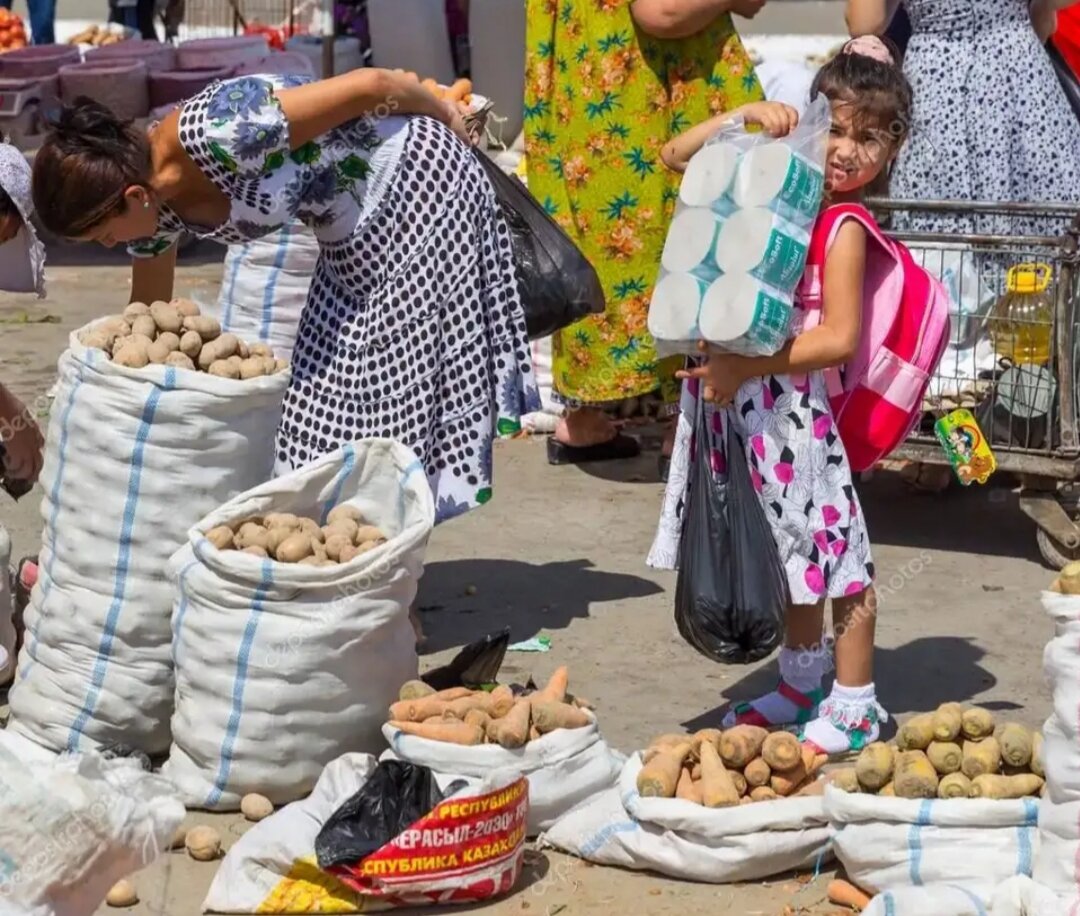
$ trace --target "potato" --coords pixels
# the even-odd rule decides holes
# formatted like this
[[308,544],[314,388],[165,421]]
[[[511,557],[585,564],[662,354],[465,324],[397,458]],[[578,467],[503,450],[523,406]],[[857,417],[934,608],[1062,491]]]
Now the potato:
[[314,567],[321,567],[324,561],[317,556],[312,555],[297,561],[296,565],[300,565]]
[[235,543],[237,547],[242,549],[247,547],[256,546],[266,549],[268,545],[269,531],[261,525],[253,522],[247,522],[241,526],[235,537]]
[[943,799],[956,798],[969,798],[971,788],[971,782],[962,772],[954,772],[945,776],[940,780],[938,788],[938,797]]
[[1071,595],[1080,594],[1080,561],[1072,561],[1063,568],[1057,581],[1059,585],[1059,589],[1061,593]]
[[166,360],[172,351],[168,348],[167,344],[155,339],[146,350],[148,361],[152,364],[164,364]]
[[136,347],[144,351],[148,349],[152,341],[148,338],[142,335],[133,335],[120,336],[116,337],[112,346],[112,352],[114,356],[122,349],[129,347]]
[[197,359],[202,349],[203,343],[201,336],[195,331],[191,330],[184,332],[179,339],[179,350],[193,360]]
[[183,318],[199,316],[200,312],[199,306],[194,302],[188,299],[182,298],[175,298],[169,303]]
[[105,350],[109,349],[113,339],[105,331],[93,330],[80,335],[80,341],[85,347]]
[[269,553],[264,547],[253,545],[240,550],[240,552],[261,558],[265,558],[269,557]]
[[123,310],[122,314],[123,318],[129,322],[140,316],[145,316],[150,314],[150,307],[143,302],[133,301]]
[[156,337],[155,342],[165,344],[171,353],[179,350],[180,338],[176,333],[170,332],[160,332]]
[[990,711],[975,707],[964,711],[962,718],[962,732],[965,738],[972,740],[978,740],[992,735],[994,731],[994,718]]
[[238,342],[238,346],[237,353],[242,360],[247,360],[250,356],[250,350],[248,344],[241,339]]
[[177,333],[182,330],[184,319],[176,309],[164,301],[156,301],[150,305],[150,316],[153,320],[158,331]]
[[238,374],[243,361],[239,355],[235,354],[227,358],[227,362],[234,366]]
[[136,905],[139,900],[138,895],[134,886],[129,880],[125,879],[119,881],[110,888],[106,896],[105,902],[108,906],[115,907],[130,907]]
[[339,563],[348,563],[362,554],[358,547],[351,545],[347,545],[341,549],[339,556]]
[[285,370],[289,368],[289,364],[286,360],[280,359],[275,359],[275,372],[280,372]]
[[926,750],[927,757],[938,773],[944,775],[955,773],[961,770],[963,758],[963,749],[954,742],[935,741],[930,744]]
[[172,352],[166,357],[164,365],[194,371],[196,368],[194,362],[186,354],[178,352]]
[[964,741],[963,752],[962,772],[970,779],[974,780],[977,776],[997,774],[1000,770],[1002,761],[1000,745],[994,737],[987,737],[980,741]]
[[266,376],[265,368],[262,359],[257,357],[244,358],[240,366],[240,377],[243,379],[248,379]]
[[314,520],[309,518],[301,518],[300,523],[299,530],[310,535],[314,541],[321,543],[324,541],[325,537],[322,530]]
[[268,344],[262,343],[254,343],[249,345],[249,354],[253,357],[267,357],[273,359],[274,355],[272,349]]
[[360,545],[371,541],[378,543],[384,542],[386,538],[382,531],[377,527],[370,525],[360,525],[357,530],[354,536],[354,543]]
[[326,538],[325,543],[325,551],[328,558],[339,562],[344,547],[352,547],[351,541],[342,534],[335,533]]
[[119,365],[131,368],[143,368],[149,364],[149,358],[147,349],[132,345],[120,348],[113,356],[112,361]]
[[218,858],[221,852],[221,839],[219,833],[210,826],[198,826],[188,831],[185,838],[185,846],[191,858],[200,861],[212,861]]
[[238,368],[227,360],[216,360],[209,365],[208,374],[219,377],[230,379],[239,379],[240,375]]
[[234,533],[230,527],[226,525],[221,525],[213,528],[206,532],[206,538],[219,550],[231,549],[235,546]]
[[360,511],[357,507],[347,504],[342,504],[333,508],[327,515],[327,524],[332,525],[339,519],[349,519],[356,523],[358,526],[363,524],[364,520]]
[[894,780],[893,780],[896,797],[912,799],[937,797],[939,777],[926,755],[919,750],[903,752],[897,760]]
[[196,331],[204,342],[213,341],[221,335],[221,328],[219,322],[214,318],[207,316],[188,316],[183,319],[182,326],[185,331]]
[[350,544],[356,544],[356,537],[359,527],[356,522],[351,519],[344,518],[340,518],[335,521],[324,526],[322,530],[327,539],[332,536],[337,535],[346,537]]
[[280,526],[268,528],[268,537],[266,546],[271,555],[276,556],[277,551],[281,544],[294,534],[297,533],[292,527]]
[[168,849],[173,850],[184,848],[187,831],[187,827],[181,826],[177,828],[172,837]]
[[[206,369],[214,362],[228,360],[235,352],[238,341],[234,334],[223,334],[217,338],[204,344],[198,358],[200,367]],[[239,373],[237,366],[237,378]]]
[[241,798],[240,811],[248,821],[258,822],[273,814],[274,808],[272,803],[265,796],[255,793],[249,793]]
[[132,334],[130,322],[121,315],[114,315],[105,317],[94,324],[93,329],[104,331],[112,335],[119,336],[126,336]]
[[291,534],[277,548],[274,555],[279,562],[294,563],[313,555],[312,542],[310,535],[300,532]]
[[882,742],[873,742],[862,750],[855,763],[855,769],[860,785],[871,793],[879,790],[891,780],[893,775],[894,761],[892,751]]
[[284,527],[294,530],[300,530],[300,518],[294,514],[290,513],[270,513],[264,518],[264,523],[267,528]]
[[1003,762],[1014,767],[1026,767],[1031,763],[1033,748],[1033,736],[1031,731],[1022,725],[1015,723],[1007,723],[1002,729],[998,738],[1001,749]]
[[913,717],[901,726],[897,735],[897,745],[902,751],[925,750],[935,738],[934,714],[924,714]]
[[131,334],[145,336],[152,339],[156,336],[157,328],[153,318],[148,315],[142,315],[133,319],[131,323]]

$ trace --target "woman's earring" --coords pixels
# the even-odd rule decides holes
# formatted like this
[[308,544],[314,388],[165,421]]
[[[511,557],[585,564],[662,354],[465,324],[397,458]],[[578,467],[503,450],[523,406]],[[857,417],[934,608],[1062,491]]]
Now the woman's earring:
[[144,209],[148,209],[150,205],[149,201],[144,201],[143,206]]

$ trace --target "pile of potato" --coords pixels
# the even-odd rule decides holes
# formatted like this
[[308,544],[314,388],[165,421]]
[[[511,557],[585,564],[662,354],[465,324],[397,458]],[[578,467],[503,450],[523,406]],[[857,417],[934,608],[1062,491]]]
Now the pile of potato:
[[131,368],[142,368],[152,364],[161,364],[231,379],[250,379],[274,374],[287,368],[287,361],[274,358],[272,349],[263,343],[248,344],[229,333],[223,333],[217,320],[209,316],[202,316],[196,303],[184,299],[175,299],[170,302],[157,301],[149,305],[139,302],[130,303],[121,314],[105,318],[80,335],[80,342],[86,346],[104,350],[116,364]]
[[218,550],[234,550],[279,562],[313,566],[332,566],[348,562],[386,542],[387,538],[380,529],[367,523],[358,509],[349,505],[339,505],[329,512],[326,525],[320,527],[315,520],[289,513],[270,513],[263,517],[252,517],[210,529],[205,536]]
[[389,709],[389,724],[404,733],[422,738],[466,746],[496,744],[508,749],[520,748],[546,734],[562,728],[572,729],[585,727],[593,723],[585,702],[568,696],[568,670],[560,666],[545,687],[528,694],[516,695],[509,686],[499,686],[489,692],[461,687],[437,692],[421,681],[408,681],[401,689],[398,700]]
[[800,796],[820,794],[825,786],[816,776],[827,761],[827,755],[817,754],[788,732],[770,732],[757,726],[741,725],[725,730],[705,729],[692,735],[664,735],[654,740],[642,755],[643,766],[637,778],[637,789],[643,797],[678,798],[712,808],[728,807],[796,795]]
[[936,712],[915,716],[900,727],[895,745],[875,742],[862,751],[853,767],[830,774],[832,783],[844,791],[912,799],[935,798],[967,798],[1012,799],[1039,795],[1044,785],[1041,734],[1016,723],[1007,723],[996,729],[992,712],[978,707],[965,708],[958,703],[945,703]]
[[122,42],[127,39],[128,35],[126,31],[108,26],[93,25],[72,36],[67,40],[67,44],[72,45],[88,44],[94,47],[101,47]]
[[1059,575],[1050,586],[1050,591],[1068,595],[1080,595],[1080,561],[1073,561],[1066,565],[1061,571]]

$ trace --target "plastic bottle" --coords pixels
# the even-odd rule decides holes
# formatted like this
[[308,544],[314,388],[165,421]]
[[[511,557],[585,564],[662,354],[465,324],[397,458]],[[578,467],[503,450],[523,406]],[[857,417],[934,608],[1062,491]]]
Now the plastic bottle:
[[1048,264],[1036,263],[1016,265],[1007,274],[1006,291],[994,306],[989,323],[990,334],[998,357],[1017,365],[1023,364],[1046,365],[1050,359],[1054,320],[1054,303],[1050,284],[1054,273]]

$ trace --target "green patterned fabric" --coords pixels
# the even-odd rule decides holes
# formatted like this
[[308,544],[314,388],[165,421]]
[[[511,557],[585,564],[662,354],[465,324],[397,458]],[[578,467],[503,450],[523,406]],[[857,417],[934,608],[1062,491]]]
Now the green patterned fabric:
[[598,271],[607,295],[607,310],[558,333],[553,340],[554,389],[566,400],[586,404],[602,404],[661,390],[669,401],[675,399],[674,371],[682,360],[658,361],[646,324],[649,302],[680,179],[664,167],[659,155],[667,140],[711,116],[764,97],[753,66],[727,14],[699,34],[683,40],[655,40],[636,29],[628,0],[526,0],[527,34],[525,130],[529,189],[577,242]]

